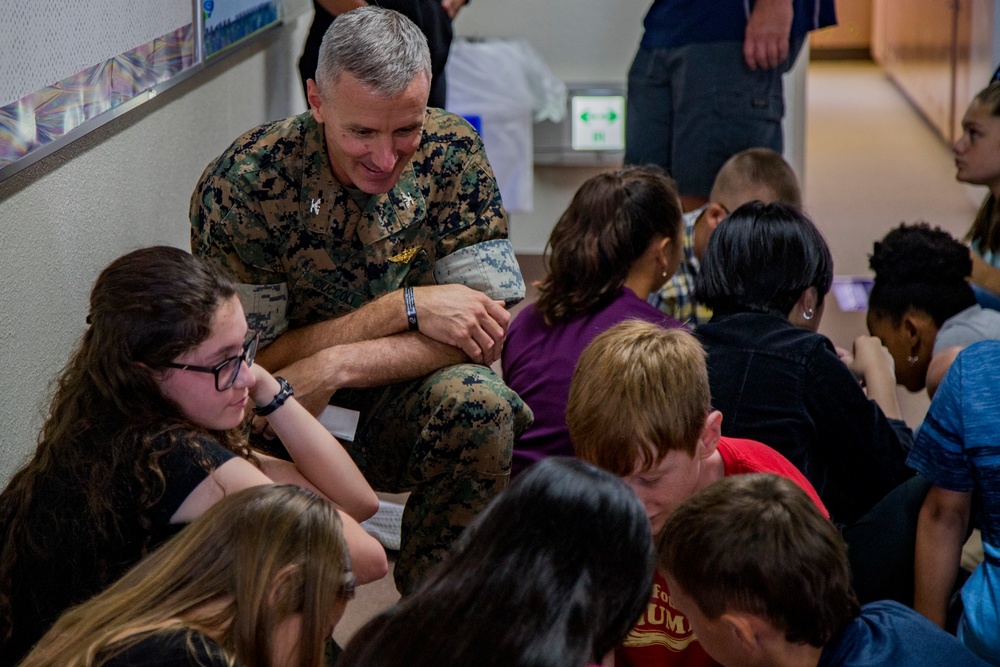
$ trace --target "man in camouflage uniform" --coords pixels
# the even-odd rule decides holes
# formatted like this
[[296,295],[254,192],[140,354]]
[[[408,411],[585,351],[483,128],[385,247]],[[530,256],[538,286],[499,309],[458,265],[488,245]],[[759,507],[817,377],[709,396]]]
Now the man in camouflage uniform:
[[508,240],[506,215],[479,136],[463,119],[438,109],[426,108],[431,73],[426,41],[410,20],[385,9],[366,7],[341,16],[324,38],[316,80],[308,81],[310,112],[263,125],[241,136],[207,168],[191,198],[192,250],[236,275],[251,327],[263,332],[258,362],[287,379],[304,405],[317,413],[329,402],[361,412],[356,438],[347,447],[374,488],[389,491],[413,490],[404,512],[401,552],[395,569],[397,586],[404,595],[413,590],[428,568],[438,561],[466,524],[507,484],[513,439],[531,424],[531,411],[487,366],[499,357],[509,315],[503,307],[523,298],[524,286]]

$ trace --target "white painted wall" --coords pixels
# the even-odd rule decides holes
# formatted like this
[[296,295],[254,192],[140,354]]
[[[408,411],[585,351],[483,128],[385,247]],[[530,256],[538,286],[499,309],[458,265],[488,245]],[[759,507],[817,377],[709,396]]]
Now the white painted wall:
[[203,167],[242,132],[262,122],[300,112],[305,108],[295,63],[310,19],[309,14],[293,18],[285,27],[249,51],[239,52],[6,180],[0,183],[0,324],[0,488],[31,453],[48,404],[49,388],[84,329],[89,291],[100,269],[114,258],[141,245],[164,244],[189,248],[188,200]]
[[458,35],[497,38],[519,38],[528,40],[559,77],[571,82],[602,81],[625,81],[627,70],[642,33],[642,20],[651,0],[628,0],[624,2],[609,2],[605,0],[505,0],[501,1],[474,0],[456,17],[455,28]]

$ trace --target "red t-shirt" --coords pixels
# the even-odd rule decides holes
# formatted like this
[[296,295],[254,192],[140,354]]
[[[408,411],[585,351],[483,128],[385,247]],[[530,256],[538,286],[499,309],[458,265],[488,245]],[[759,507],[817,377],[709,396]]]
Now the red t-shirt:
[[[669,592],[662,574],[657,571],[655,575],[652,597],[646,611],[624,641],[615,651],[615,667],[714,667],[718,665],[701,647],[684,616],[670,604]],[[789,478],[805,490],[828,519],[829,514],[810,482],[780,453],[756,441],[732,438],[721,438],[717,447],[724,461],[724,476],[755,473],[773,473]]]

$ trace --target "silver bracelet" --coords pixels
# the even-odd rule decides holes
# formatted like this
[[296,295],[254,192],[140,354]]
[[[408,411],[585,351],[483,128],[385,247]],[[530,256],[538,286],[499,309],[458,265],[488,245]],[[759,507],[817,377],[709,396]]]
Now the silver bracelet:
[[416,331],[419,327],[413,289],[412,287],[404,287],[403,292],[408,324],[408,329],[411,331]]

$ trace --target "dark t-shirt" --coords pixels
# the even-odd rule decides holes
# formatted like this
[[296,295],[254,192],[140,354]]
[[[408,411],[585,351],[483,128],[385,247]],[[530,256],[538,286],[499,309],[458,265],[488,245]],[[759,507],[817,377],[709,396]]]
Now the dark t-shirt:
[[[641,46],[648,49],[671,48],[697,43],[725,41],[743,41],[752,4],[744,1],[734,0],[718,0],[711,2],[700,0],[655,0],[649,9],[644,20],[644,33]],[[793,0],[793,20],[789,31],[792,38],[803,37],[807,32],[837,23],[834,0]]]
[[[0,665],[16,664],[67,608],[87,600],[115,581],[150,551],[177,532],[183,525],[170,524],[170,519],[187,496],[209,473],[235,455],[214,440],[198,434],[183,434],[182,444],[171,447],[166,436],[154,443],[153,451],[162,452],[158,459],[165,483],[163,494],[148,510],[142,511],[141,491],[128,465],[119,466],[121,472],[108,479],[95,479],[92,470],[55,470],[40,482],[28,520],[31,536],[43,557],[19,558],[14,570],[12,588],[9,592],[14,626],[10,640],[0,647]],[[88,511],[85,490],[90,485],[110,486],[108,496],[119,519],[117,526],[106,525],[99,529],[92,513]],[[96,436],[87,446],[98,451],[107,444]]]
[[[207,636],[192,630],[177,629],[152,634],[128,649],[119,653],[104,663],[104,667],[228,667],[230,663],[226,652],[213,640]],[[233,662],[233,667],[239,667],[240,663]]]

